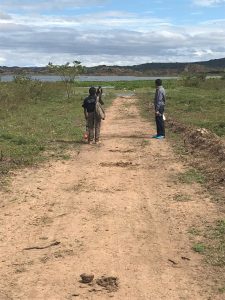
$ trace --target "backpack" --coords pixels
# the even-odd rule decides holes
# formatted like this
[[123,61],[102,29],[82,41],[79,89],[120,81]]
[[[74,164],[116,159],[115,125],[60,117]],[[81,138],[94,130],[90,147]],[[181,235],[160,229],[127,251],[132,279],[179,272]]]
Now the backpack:
[[101,120],[102,118],[104,121],[105,117],[105,112],[102,106],[99,101],[99,97],[97,97],[95,108],[95,114],[97,117],[97,118]]

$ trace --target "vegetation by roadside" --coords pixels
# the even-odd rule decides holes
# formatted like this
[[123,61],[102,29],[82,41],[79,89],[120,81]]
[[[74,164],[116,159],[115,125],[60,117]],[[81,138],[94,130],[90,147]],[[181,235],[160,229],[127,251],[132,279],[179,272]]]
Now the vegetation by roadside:
[[192,250],[202,256],[203,261],[205,262],[210,269],[211,278],[214,282],[213,287],[214,291],[218,294],[224,295],[225,293],[224,277],[225,257],[224,252],[225,254],[225,219],[220,219],[218,215],[218,219],[211,222],[203,223],[202,226],[194,227],[190,228],[189,232],[190,238],[192,242]]
[[[72,96],[68,98],[67,90],[63,82],[49,83],[32,80],[23,76],[16,76],[14,82],[0,83],[0,100],[1,106],[0,113],[1,119],[0,123],[1,129],[0,133],[1,167],[0,173],[6,173],[10,169],[12,165],[17,166],[30,164],[43,159],[51,153],[51,155],[60,155],[68,145],[81,140],[84,125],[81,104],[83,98],[87,93],[88,87],[101,85],[105,87],[104,92],[106,100],[106,106],[109,105],[111,99],[118,93],[134,92],[139,97],[141,110],[143,115],[154,120],[153,108],[149,113],[149,102],[154,98],[154,81],[128,81],[106,82],[72,82],[70,87]],[[177,120],[187,125],[200,127],[204,126],[222,137],[225,136],[225,81],[220,79],[211,79],[194,81],[194,86],[191,78],[182,80],[165,80],[163,83],[167,91],[168,98],[167,103],[167,114]],[[186,155],[186,149],[181,143],[179,151]],[[65,141],[60,143],[56,143],[56,141]],[[172,138],[176,139],[175,134]]]
[[205,257],[206,262],[214,266],[223,267],[225,266],[225,254],[224,256],[225,250],[225,220],[223,219],[219,219],[212,224],[208,224],[195,232],[193,230],[191,231],[193,242],[194,240],[193,249],[194,251],[205,255],[204,259]]
[[[190,79],[185,78],[176,82],[169,80],[165,81],[164,85],[167,91],[167,104],[166,108],[167,124],[170,128],[167,132],[167,136],[172,139],[176,150],[180,155],[184,156],[188,154],[192,154],[193,166],[200,169],[201,172],[206,173],[206,177],[212,181],[214,185],[217,184],[217,187],[225,184],[225,169],[224,162],[225,154],[223,141],[225,137],[225,81],[222,79],[213,79],[195,78],[190,81]],[[149,117],[154,123],[154,111],[153,107],[149,109],[149,104],[154,96],[154,89],[151,87],[148,89],[137,91],[141,111],[144,117]],[[182,133],[181,137],[178,133]],[[193,82],[196,84],[193,87]]]
[[[13,168],[34,164],[50,157],[66,159],[68,158],[67,150],[82,141],[82,134],[85,128],[85,124],[82,107],[81,107],[83,99],[88,93],[88,88],[80,88],[71,83],[72,96],[68,99],[66,88],[63,82],[47,83],[31,80],[23,76],[18,77],[12,82],[4,83],[0,83],[0,175],[6,174]],[[105,92],[104,100],[107,107],[114,95],[111,90]]]
[[[210,79],[199,81],[199,79],[195,79],[195,82],[199,82],[197,86],[193,86],[185,79],[181,80],[165,80],[163,84],[167,91],[167,104],[166,111],[169,116],[176,120],[181,122],[186,125],[190,126],[203,127],[213,132],[219,136],[224,137],[225,135],[225,80],[219,79]],[[147,89],[137,90],[137,94],[141,101],[140,104],[144,114],[148,113],[148,104],[153,100],[154,94],[154,87],[150,84]]]
[[[215,79],[201,80],[198,78],[197,84],[193,86],[193,82],[185,79],[176,82],[176,84],[165,81],[164,85],[167,91],[167,104],[166,111],[167,117],[171,122],[167,123],[167,136],[173,146],[176,153],[190,165],[186,172],[178,174],[176,180],[182,184],[199,184],[204,185],[211,194],[212,200],[217,202],[219,209],[217,219],[209,222],[204,219],[196,221],[198,225],[191,227],[188,233],[192,242],[192,250],[202,256],[204,261],[210,269],[211,278],[214,283],[214,288],[216,293],[225,294],[224,280],[225,254],[225,223],[224,218],[225,180],[225,174],[224,147],[223,140],[225,136],[225,81],[221,79]],[[149,110],[149,103],[154,96],[154,89],[150,88],[138,92],[140,110],[143,116],[154,122],[154,115],[153,108]],[[179,203],[192,201],[192,199],[184,194],[176,194],[173,200]],[[172,122],[172,127],[168,128]],[[202,130],[202,127],[207,129]]]

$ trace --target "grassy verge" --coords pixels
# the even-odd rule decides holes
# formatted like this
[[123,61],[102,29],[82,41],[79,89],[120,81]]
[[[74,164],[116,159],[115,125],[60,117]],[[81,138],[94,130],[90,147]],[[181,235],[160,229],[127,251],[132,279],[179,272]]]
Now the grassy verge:
[[203,255],[206,262],[213,266],[220,267],[225,267],[225,219],[219,219],[215,223],[207,225],[205,228],[199,229],[191,228],[190,232],[188,232],[192,235],[193,245],[193,251],[197,252]]
[[[218,79],[212,79],[200,82],[195,86],[187,86],[184,81],[177,81],[176,84],[165,82],[164,85],[167,91],[167,98],[166,113],[173,119],[185,125],[193,127],[203,127],[208,129],[219,136],[223,139],[225,138],[225,81]],[[218,220],[207,225],[204,219],[202,221],[202,226],[189,228],[189,235],[192,241],[192,250],[202,256],[210,268],[211,273],[210,278],[215,283],[213,287],[215,293],[225,294],[224,276],[225,258],[225,225],[224,214],[221,212],[218,216]],[[209,186],[209,178],[206,169],[200,168],[201,164],[198,165],[196,161],[196,155],[194,155],[194,163],[192,166],[192,153],[185,145],[183,136],[168,129],[167,132],[167,137],[172,143],[177,154],[190,164],[190,168],[185,173],[179,174],[176,180],[182,184],[188,184],[197,183]],[[150,87],[147,89],[139,89],[137,92],[141,112],[144,117],[150,119],[154,124],[154,116],[153,112],[149,113],[149,102],[154,98],[154,89]],[[211,195],[213,200],[217,200],[218,205],[224,205],[224,198],[218,189],[210,189]],[[192,199],[184,194],[178,194],[174,196],[174,201],[181,202],[191,201]],[[217,167],[216,162],[212,158],[207,159]]]
[[203,174],[195,169],[194,170],[193,168],[188,170],[184,173],[182,173],[178,175],[178,179],[180,183],[184,183],[189,184],[194,183],[198,183],[202,184],[205,183],[205,179],[206,180]]
[[218,80],[213,80],[215,81],[214,86],[212,80],[208,80],[200,87],[194,88],[179,86],[177,88],[168,91],[169,96],[168,105],[168,113],[179,121],[188,125],[193,125],[197,127],[203,127],[208,129],[215,133],[219,136],[225,136],[225,80],[220,80],[219,82],[221,85],[218,84]]
[[[0,83],[0,175],[7,174],[10,169],[34,164],[50,157],[59,157],[64,159],[68,158],[67,150],[77,144],[82,140],[82,134],[85,128],[85,124],[83,115],[82,102],[84,98],[88,93],[88,88],[78,87],[72,86],[73,91],[73,95],[68,101],[63,83],[58,82],[54,83],[43,83],[35,81],[29,81],[25,82],[20,82]],[[105,101],[107,107],[114,95],[109,90],[109,93],[105,92]]]
[[[225,80],[217,79],[209,79],[200,83],[199,86],[186,86],[185,82],[181,80],[176,81],[174,80],[166,80],[163,84],[167,92],[167,98],[166,113],[171,117],[187,125],[207,128],[221,137],[225,137]],[[136,92],[140,100],[141,109],[144,115],[148,114],[148,106],[149,102],[152,102],[154,95],[154,87],[151,85],[147,88],[140,87]]]
[[[4,83],[0,83],[0,173],[7,173],[10,168],[23,165],[31,164],[44,159],[51,153],[51,155],[64,155],[64,149],[81,140],[83,128],[84,128],[83,113],[81,107],[82,99],[87,95],[88,89],[92,85],[96,86],[100,85],[104,87],[106,107],[110,104],[111,99],[119,92],[130,91],[135,92],[139,99],[139,104],[143,115],[154,122],[154,116],[153,111],[149,114],[149,102],[154,98],[154,81],[145,80],[144,81],[91,82],[78,82],[73,85],[73,95],[69,102],[66,98],[66,92],[63,83],[58,82],[54,83],[41,83],[37,81],[23,81]],[[169,115],[189,125],[203,126],[211,130],[221,136],[225,136],[225,80],[213,79],[211,80],[203,81],[200,85],[188,87],[183,81],[171,80],[165,80],[163,83],[167,91],[168,98],[166,110]]]

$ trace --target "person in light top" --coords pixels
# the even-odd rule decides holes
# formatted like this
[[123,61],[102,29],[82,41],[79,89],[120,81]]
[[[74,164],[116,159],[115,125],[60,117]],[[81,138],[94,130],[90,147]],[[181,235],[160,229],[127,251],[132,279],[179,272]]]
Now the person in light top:
[[162,80],[160,79],[156,79],[155,81],[155,85],[156,87],[154,101],[155,115],[156,127],[157,131],[156,135],[152,136],[154,137],[152,138],[161,139],[165,138],[165,131],[164,114],[166,99],[166,94],[165,90],[162,85]]

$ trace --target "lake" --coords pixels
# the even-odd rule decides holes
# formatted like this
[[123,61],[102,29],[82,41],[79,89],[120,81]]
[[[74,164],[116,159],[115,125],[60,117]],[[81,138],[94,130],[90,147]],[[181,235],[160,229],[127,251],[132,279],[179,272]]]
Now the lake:
[[[77,79],[80,81],[97,81],[95,82],[102,81],[110,82],[119,81],[123,81],[150,80],[154,80],[158,78],[165,79],[176,79],[179,77],[160,77],[162,76],[154,77],[147,77],[127,76],[79,76]],[[61,81],[61,77],[60,76],[48,75],[32,75],[31,78],[34,79],[46,82],[52,82]],[[13,80],[14,76],[12,75],[2,75],[1,77],[0,75],[1,81],[5,82],[9,82]]]

